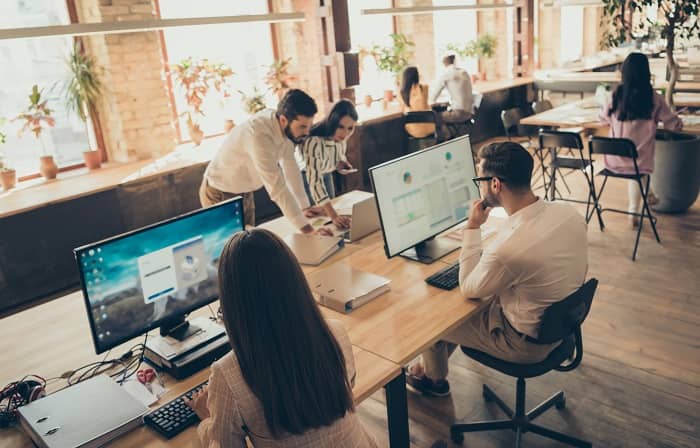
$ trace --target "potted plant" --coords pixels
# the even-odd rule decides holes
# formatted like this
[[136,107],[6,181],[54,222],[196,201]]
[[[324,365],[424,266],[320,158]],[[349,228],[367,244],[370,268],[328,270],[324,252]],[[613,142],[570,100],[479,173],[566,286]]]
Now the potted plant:
[[[12,188],[16,185],[16,171],[8,165],[4,156],[0,151],[0,183],[5,191],[6,191]],[[6,135],[0,130],[0,145],[3,145],[6,141]],[[4,124],[5,120],[4,118],[0,118],[0,127]]]
[[248,114],[253,115],[263,110],[267,107],[264,96],[264,92],[260,90],[256,87],[254,87],[252,93],[248,94],[244,92],[239,90],[239,92],[241,95],[241,99],[244,109]]
[[76,40],[67,61],[70,77],[64,88],[64,97],[68,110],[76,114],[84,124],[88,136],[89,148],[83,154],[85,165],[91,170],[101,168],[101,153],[98,147],[91,122],[96,110],[96,103],[103,93],[103,85],[100,77],[103,70],[96,62],[94,58],[84,52],[80,41]]
[[[676,82],[679,78],[679,67],[674,56],[674,51],[679,39],[700,38],[700,24],[697,19],[700,9],[699,0],[603,0],[603,13],[609,24],[604,37],[606,46],[614,46],[647,36],[651,33],[658,34],[666,41],[665,48],[666,65],[669,79],[665,94],[667,102],[672,105]],[[655,145],[654,170],[652,177],[652,187],[660,202],[653,207],[657,211],[671,213],[685,212],[696,200],[700,187],[700,137],[686,134],[676,134],[668,132],[657,132]],[[649,8],[657,10],[660,23],[648,19],[647,12]]]
[[[488,59],[492,58],[495,53],[497,42],[496,36],[489,34],[484,34],[476,39],[468,42],[464,45],[449,43],[447,46],[447,50],[453,52],[462,58],[473,57]],[[482,67],[480,74],[480,79],[485,80],[486,78],[486,69]]]
[[297,78],[289,73],[289,66],[292,59],[291,57],[280,61],[275,61],[269,65],[265,78],[265,83],[272,92],[280,99],[281,99],[290,88],[292,84]]
[[26,110],[19,114],[15,119],[25,121],[19,132],[20,136],[30,129],[40,143],[42,148],[42,155],[40,158],[40,173],[47,179],[55,179],[58,172],[58,168],[52,156],[47,153],[46,148],[41,138],[41,134],[45,126],[54,127],[55,121],[51,114],[52,110],[47,107],[47,100],[42,99],[42,93],[36,84],[32,86],[32,91],[28,98],[30,102]]
[[[379,70],[392,74],[395,86],[399,85],[402,71],[408,66],[413,55],[414,42],[409,40],[404,34],[397,34],[395,33],[390,35],[393,45],[387,46],[374,45],[370,51],[370,53],[375,59]],[[385,92],[385,99],[390,102],[393,98],[393,89]]]
[[[630,42],[636,37],[645,37],[652,33],[658,33],[660,37],[666,40],[665,53],[668,72],[670,76],[666,93],[666,101],[672,105],[675,86],[679,78],[679,66],[674,57],[674,50],[678,39],[700,38],[700,25],[697,20],[700,9],[700,2],[693,0],[603,0],[603,13],[608,22],[608,28],[604,34],[604,45],[611,47]],[[659,17],[663,18],[660,24],[647,18],[647,9],[657,10]]]
[[171,69],[178,83],[184,92],[185,98],[189,109],[181,113],[180,116],[185,116],[190,138],[199,146],[204,138],[204,133],[201,129],[198,118],[205,115],[202,107],[205,99],[213,86],[216,91],[222,94],[224,98],[229,97],[228,82],[234,72],[230,68],[222,64],[212,64],[207,59],[203,59],[195,61],[190,57],[172,66]]

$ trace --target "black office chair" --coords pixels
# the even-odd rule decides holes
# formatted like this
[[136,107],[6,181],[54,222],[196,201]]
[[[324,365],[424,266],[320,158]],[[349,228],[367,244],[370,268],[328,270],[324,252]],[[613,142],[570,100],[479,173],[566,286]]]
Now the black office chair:
[[[596,174],[605,177],[597,196],[599,201],[609,177],[625,179],[637,182],[641,193],[643,203],[641,213],[636,213],[623,210],[608,208],[600,208],[601,213],[607,211],[639,217],[640,219],[633,252],[632,260],[635,261],[644,220],[644,218],[648,218],[650,224],[656,239],[657,243],[661,243],[656,227],[656,217],[652,216],[648,202],[648,195],[650,183],[650,176],[646,176],[646,186],[643,185],[642,179],[645,175],[641,174],[637,162],[638,155],[635,143],[629,139],[619,138],[592,137],[589,142],[590,155],[595,154],[611,155],[632,158],[635,174],[622,174],[613,172],[605,168]],[[601,217],[601,230],[604,228]],[[592,186],[595,189],[594,177]]]
[[[539,136],[539,144],[543,152],[548,149],[550,156],[550,168],[549,179],[544,179],[545,198],[548,194],[551,202],[557,199],[572,202],[587,204],[585,219],[587,224],[596,212],[601,230],[603,229],[603,223],[595,189],[592,179],[594,175],[593,168],[593,160],[589,157],[584,157],[584,146],[579,133],[550,130],[542,130]],[[565,180],[562,170],[574,171],[573,170],[581,171],[586,179],[589,190],[587,200],[582,200],[562,197],[556,185],[557,173]],[[568,149],[571,154],[579,154],[574,157],[562,157],[557,152],[562,149]]]
[[408,154],[436,144],[442,141],[439,124],[439,122],[434,111],[430,110],[428,111],[412,111],[404,113],[404,124],[417,123],[423,124],[426,123],[431,123],[436,126],[433,134],[428,136],[419,138],[408,135]]
[[515,412],[484,383],[483,388],[483,397],[487,402],[492,401],[507,415],[507,419],[469,423],[452,424],[450,430],[450,435],[453,442],[460,444],[464,441],[464,432],[470,432],[509,429],[516,433],[515,447],[520,447],[522,434],[530,432],[577,447],[591,447],[592,443],[551,430],[531,422],[554,405],[558,409],[565,408],[566,402],[563,390],[558,392],[525,414],[526,383],[524,379],[540,376],[552,370],[565,372],[575,369],[581,363],[583,352],[581,325],[588,314],[598,283],[597,279],[590,279],[576,291],[564,299],[549,306],[545,311],[538,335],[538,341],[542,343],[552,343],[562,340],[561,344],[551,352],[549,356],[541,362],[533,364],[518,364],[504,361],[477,350],[462,347],[462,351],[468,356],[482,364],[508,375],[517,378]]

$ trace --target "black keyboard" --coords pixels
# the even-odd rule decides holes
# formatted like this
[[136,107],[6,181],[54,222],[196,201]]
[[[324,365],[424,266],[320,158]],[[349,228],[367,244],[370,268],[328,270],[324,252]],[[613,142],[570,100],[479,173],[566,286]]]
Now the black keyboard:
[[456,262],[424,279],[428,284],[446,290],[451,290],[458,286],[459,282],[459,262]]
[[144,416],[144,422],[163,436],[168,439],[172,438],[192,425],[197,424],[200,420],[192,409],[186,405],[183,399],[184,397],[191,398],[194,393],[200,390],[209,383],[206,381],[156,410]]

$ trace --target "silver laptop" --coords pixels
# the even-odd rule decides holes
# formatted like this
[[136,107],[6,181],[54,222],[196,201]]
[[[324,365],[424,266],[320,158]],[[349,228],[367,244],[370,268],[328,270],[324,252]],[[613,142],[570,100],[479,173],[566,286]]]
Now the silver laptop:
[[380,223],[374,196],[371,196],[353,204],[351,215],[351,224],[350,229],[339,230],[332,223],[325,227],[332,230],[335,236],[342,236],[348,242],[356,241],[379,229]]

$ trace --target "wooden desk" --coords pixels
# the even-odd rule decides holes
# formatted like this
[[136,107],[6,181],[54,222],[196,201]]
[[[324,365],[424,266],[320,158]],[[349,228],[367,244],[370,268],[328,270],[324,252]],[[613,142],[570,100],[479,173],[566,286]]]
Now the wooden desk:
[[[583,108],[581,104],[586,104],[587,100],[564,104],[564,105],[521,119],[520,123],[524,125],[562,127],[578,126],[588,129],[596,130],[607,127],[599,123],[598,116],[601,108]],[[700,135],[700,117],[680,114],[680,118],[684,121],[684,126],[681,132],[691,134]]]
[[[0,385],[4,385],[29,373],[35,373],[47,378],[56,377],[67,371],[104,358],[94,354],[82,293],[76,292],[53,301],[3,319],[0,329],[0,349],[1,357]],[[353,392],[356,405],[384,386],[387,393],[387,408],[392,446],[408,447],[408,420],[404,376],[400,366],[358,347],[353,347],[357,374]],[[109,446],[120,447],[184,447],[198,444],[195,427],[190,428],[170,441],[165,440],[144,425],[112,442]],[[206,380],[209,375],[209,369],[204,369],[181,382],[164,374],[165,385],[169,390],[152,408],[156,408]],[[17,428],[0,429],[0,445],[4,448],[33,448],[30,438]],[[118,356],[132,346],[134,341],[111,350],[114,356]],[[65,386],[65,381],[51,381],[47,388],[51,392]],[[194,314],[209,314],[205,307]],[[18,345],[18,335],[22,335],[22,345]]]

